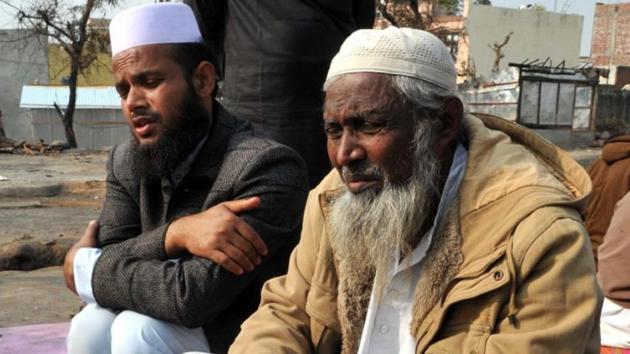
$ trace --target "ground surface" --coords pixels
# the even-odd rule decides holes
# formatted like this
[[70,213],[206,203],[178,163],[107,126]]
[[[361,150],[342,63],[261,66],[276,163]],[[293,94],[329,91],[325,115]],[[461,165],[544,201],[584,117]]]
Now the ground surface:
[[[54,156],[35,156],[0,154],[0,251],[6,242],[42,242],[48,244],[66,245],[81,235],[88,221],[98,216],[104,194],[106,153],[87,153],[70,151]],[[69,292],[63,283],[61,266],[53,266],[30,271],[0,271],[0,327],[68,321],[79,309],[81,302],[78,297]],[[570,152],[583,165],[589,164],[600,155],[600,149],[583,149]]]
[[[71,244],[82,234],[89,220],[97,218],[104,195],[105,165],[107,157],[105,152],[70,152],[49,156],[39,156],[0,154],[0,246],[17,242],[27,244],[41,241],[47,244],[55,242],[59,245]],[[68,321],[79,309],[81,302],[79,298],[66,289],[62,276],[61,266],[53,266],[30,271],[0,271],[0,327]],[[60,257],[47,263],[59,263]]]

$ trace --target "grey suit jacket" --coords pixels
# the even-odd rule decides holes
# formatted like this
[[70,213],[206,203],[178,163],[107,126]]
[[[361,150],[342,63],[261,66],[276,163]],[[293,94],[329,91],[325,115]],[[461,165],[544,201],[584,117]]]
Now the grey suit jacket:
[[[299,239],[302,215],[307,192],[308,179],[303,161],[292,149],[269,140],[253,137],[249,124],[231,116],[215,101],[214,122],[210,134],[187,176],[173,189],[168,178],[148,178],[133,166],[129,143],[122,145],[112,151],[108,162],[107,195],[99,221],[101,225],[98,242],[103,251],[95,267],[92,283],[95,299],[100,306],[116,309],[129,309],[160,319],[191,327],[204,326],[212,352],[225,352],[239,331],[240,324],[258,307],[261,285],[268,279],[285,273],[290,252]],[[240,276],[232,274],[208,259],[188,255],[175,262],[168,261],[164,246],[165,233],[170,222],[180,217],[199,212],[223,201],[261,196],[261,205],[254,210],[239,215],[262,236],[270,252],[255,270]]]

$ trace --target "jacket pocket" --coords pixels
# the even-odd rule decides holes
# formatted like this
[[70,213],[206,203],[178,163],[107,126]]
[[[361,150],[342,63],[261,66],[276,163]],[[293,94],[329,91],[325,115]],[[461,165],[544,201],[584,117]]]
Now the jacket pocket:
[[427,348],[426,353],[472,353],[479,354],[485,352],[485,344],[500,316],[507,316],[507,309],[510,298],[510,285],[513,280],[509,270],[506,257],[502,255],[486,268],[483,272],[468,276],[456,278],[450,290],[444,300],[441,324],[431,344]]

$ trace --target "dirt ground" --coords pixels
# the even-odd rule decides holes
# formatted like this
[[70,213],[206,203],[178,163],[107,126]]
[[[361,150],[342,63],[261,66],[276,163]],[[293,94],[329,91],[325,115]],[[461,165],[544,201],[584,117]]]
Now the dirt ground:
[[[105,165],[107,157],[107,152],[87,152],[71,151],[52,156],[0,154],[0,246],[20,241],[26,243],[40,241],[44,243],[70,244],[82,234],[89,220],[97,218],[101,207],[104,195]],[[66,289],[62,276],[61,266],[52,266],[30,271],[0,271],[0,327],[68,321],[79,310],[81,303],[79,298]],[[61,243],[62,238],[72,240]]]
[[[107,157],[107,152],[86,152],[71,151],[52,156],[37,156],[0,154],[0,250],[2,245],[15,240],[41,241],[47,243],[62,240],[75,240],[81,235],[88,221],[97,217],[104,197],[105,164]],[[62,277],[62,270],[59,265],[30,271],[0,271],[0,327],[67,321],[78,311],[81,301],[66,289]],[[600,149],[581,149],[569,152],[583,165],[587,165],[600,155]]]

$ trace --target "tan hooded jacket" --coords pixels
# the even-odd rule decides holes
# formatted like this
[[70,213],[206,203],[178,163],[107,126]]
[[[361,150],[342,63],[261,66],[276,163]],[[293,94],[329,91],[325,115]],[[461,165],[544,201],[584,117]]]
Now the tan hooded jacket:
[[[579,210],[591,188],[587,173],[569,156],[524,128],[504,120],[487,116],[465,118],[468,141],[469,160],[456,205],[451,208],[446,226],[435,238],[427,255],[421,279],[415,286],[414,312],[411,327],[417,342],[416,353],[599,353],[599,315],[602,297],[596,281],[588,236],[582,224]],[[343,283],[343,274],[336,273],[334,255],[328,240],[325,215],[331,196],[342,184],[336,172],[331,172],[310,195],[306,206],[301,241],[292,254],[287,275],[270,280],[263,288],[261,306],[243,325],[229,353],[331,353],[348,352],[347,348],[355,348],[359,339],[349,335],[351,326],[365,315],[338,311],[348,299],[339,282]]]

